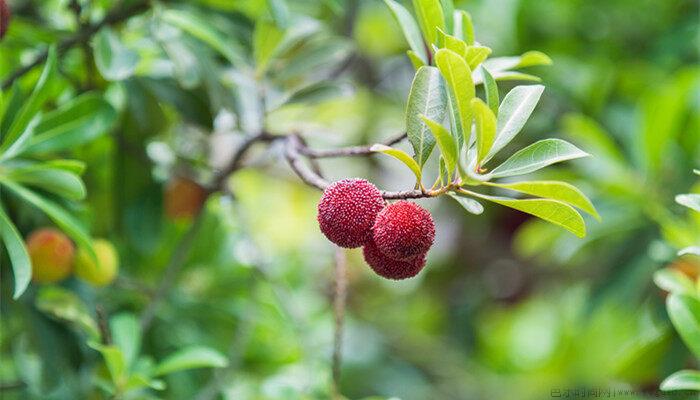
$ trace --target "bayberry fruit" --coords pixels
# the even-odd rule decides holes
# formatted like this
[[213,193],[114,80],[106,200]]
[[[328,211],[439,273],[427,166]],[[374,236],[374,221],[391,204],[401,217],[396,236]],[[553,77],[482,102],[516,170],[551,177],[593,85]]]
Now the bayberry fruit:
[[415,257],[411,260],[407,261],[403,261],[392,259],[381,252],[373,241],[369,241],[363,248],[364,259],[374,272],[383,277],[394,280],[400,280],[410,278],[415,276],[422,270],[426,263],[425,254]]
[[378,214],[373,227],[373,239],[379,251],[389,257],[398,260],[406,261],[424,255],[429,250],[433,243],[435,235],[435,228],[433,220],[429,212],[415,203],[407,201],[399,201],[389,205]]
[[364,179],[345,179],[333,183],[326,188],[318,205],[318,220],[321,231],[330,241],[341,247],[354,248],[364,245],[371,237],[371,229],[378,214],[383,208],[385,204],[380,192],[374,185]]

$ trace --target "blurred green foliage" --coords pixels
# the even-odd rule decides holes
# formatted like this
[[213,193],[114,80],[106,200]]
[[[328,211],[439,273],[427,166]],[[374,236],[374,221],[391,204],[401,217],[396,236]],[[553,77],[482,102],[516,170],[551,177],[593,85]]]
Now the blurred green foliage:
[[[330,304],[334,252],[315,226],[317,192],[301,183],[278,161],[277,151],[254,151],[247,168],[227,182],[233,196],[211,196],[199,221],[169,219],[163,209],[163,187],[175,176],[209,185],[244,135],[265,128],[274,133],[300,131],[318,148],[378,142],[404,128],[404,107],[414,70],[404,53],[409,47],[386,5],[374,0],[208,0],[154,3],[144,8],[139,1],[9,0],[13,15],[7,35],[0,43],[0,81],[42,52],[115,10],[137,9],[128,21],[102,30],[85,45],[59,51],[52,84],[37,110],[36,129],[58,126],[75,141],[22,154],[21,160],[72,174],[69,186],[27,184],[72,216],[76,240],[85,232],[114,241],[121,258],[120,276],[113,285],[99,289],[72,278],[55,287],[30,284],[25,294],[13,301],[15,285],[8,253],[1,254],[0,391],[7,399],[102,399],[114,394],[133,399],[325,399],[330,397],[333,316]],[[603,222],[586,217],[589,234],[584,240],[511,209],[490,207],[480,216],[469,215],[450,200],[419,201],[433,212],[439,233],[425,271],[416,279],[400,283],[381,281],[365,266],[358,251],[349,251],[349,292],[341,391],[348,399],[543,399],[568,390],[615,390],[630,399],[658,398],[660,382],[680,370],[698,370],[697,345],[665,305],[677,292],[652,278],[661,268],[700,270],[700,261],[689,254],[678,260],[677,250],[700,245],[700,216],[674,202],[677,193],[700,193],[700,181],[691,171],[700,167],[700,93],[698,1],[692,0],[477,0],[454,2],[471,13],[478,39],[501,56],[538,49],[552,57],[553,66],[532,68],[547,88],[533,117],[508,151],[556,132],[595,157],[533,176],[575,182],[594,202]],[[361,175],[392,191],[412,186],[414,177],[392,160],[377,157],[364,160],[333,159],[322,162],[329,180]],[[11,221],[22,237],[56,219],[2,187],[0,219]],[[2,112],[16,112],[39,82],[42,68],[35,68],[2,92]],[[155,294],[168,264],[194,223],[192,250],[166,293]],[[163,296],[143,333],[138,320],[156,296]],[[675,375],[680,388],[692,388],[694,375]],[[99,344],[103,330],[111,333],[113,345]],[[694,398],[692,392],[680,391],[673,398]],[[88,190],[84,203],[80,200],[82,181]],[[254,93],[265,93],[266,103],[260,105]],[[686,313],[697,318],[696,304]],[[57,158],[80,161],[55,164]]]

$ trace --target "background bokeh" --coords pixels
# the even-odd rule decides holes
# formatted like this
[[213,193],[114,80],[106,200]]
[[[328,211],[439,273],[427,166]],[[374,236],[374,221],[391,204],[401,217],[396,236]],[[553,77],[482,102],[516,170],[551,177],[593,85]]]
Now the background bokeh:
[[[448,198],[418,200],[436,219],[437,237],[426,268],[416,279],[399,282],[381,280],[364,263],[359,250],[348,251],[349,291],[341,390],[348,399],[545,399],[573,389],[627,390],[624,398],[692,398],[693,394],[660,395],[658,384],[678,368],[698,366],[670,324],[664,306],[664,293],[651,281],[655,270],[674,263],[692,272],[700,269],[698,258],[676,258],[676,250],[699,240],[700,220],[673,202],[675,194],[700,191],[700,183],[691,170],[700,166],[699,3],[695,0],[475,0],[454,2],[472,14],[477,40],[493,48],[496,57],[540,50],[552,57],[553,66],[532,68],[546,87],[542,100],[513,147],[546,137],[566,138],[594,156],[537,174],[541,178],[563,178],[582,188],[598,208],[603,221],[586,220],[590,233],[584,240],[511,209],[490,205],[482,216],[470,215]],[[334,250],[318,230],[315,217],[319,192],[301,183],[289,170],[274,143],[268,151],[261,146],[229,183],[234,197],[216,196],[209,200],[190,254],[144,336],[142,352],[158,359],[184,345],[199,342],[228,355],[229,367],[177,373],[166,378],[167,390],[150,394],[169,399],[323,399],[329,396],[333,319],[331,304]],[[76,210],[95,236],[111,238],[122,260],[118,281],[98,290],[73,278],[62,284],[94,310],[97,305],[108,315],[142,312],[190,221],[165,218],[162,195],[170,178],[185,175],[204,183],[211,175],[210,165],[225,160],[247,129],[254,130],[262,111],[244,100],[251,71],[233,69],[204,46],[156,24],[148,15],[134,17],[118,30],[124,43],[142,56],[135,75],[121,82],[87,81],[91,67],[78,47],[62,58],[62,82],[52,102],[59,105],[86,85],[105,91],[120,115],[111,132],[70,153],[87,162],[88,204]],[[335,95],[312,103],[287,104],[266,112],[265,125],[272,132],[302,131],[313,147],[324,148],[381,141],[403,130],[405,101],[413,73],[402,32],[381,0],[288,0],[297,27],[317,30],[314,38],[304,43],[305,64],[271,64],[277,80],[265,89],[282,93],[302,81],[335,81]],[[4,399],[103,399],[92,382],[101,360],[75,328],[36,309],[37,285],[17,301],[11,299],[11,269],[3,257],[0,347],[0,382],[24,381],[25,387],[1,392]],[[7,37],[0,44],[0,77],[6,76],[35,53],[77,27],[67,1],[9,1],[15,15]],[[211,25],[248,49],[255,21],[270,12],[264,0],[200,0],[163,4],[205,17]],[[412,175],[390,158],[322,160],[328,180],[362,176],[389,190],[408,189]],[[17,211],[14,216],[23,234],[47,222],[40,214]],[[162,49],[181,55],[185,68],[160,63]],[[118,2],[91,1],[95,19]],[[39,75],[39,68],[25,78],[27,86]],[[501,94],[516,84],[504,83]]]

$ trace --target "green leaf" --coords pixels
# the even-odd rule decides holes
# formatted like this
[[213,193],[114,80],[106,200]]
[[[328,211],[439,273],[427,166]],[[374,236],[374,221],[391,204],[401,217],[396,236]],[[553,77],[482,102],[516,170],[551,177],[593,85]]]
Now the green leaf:
[[141,346],[141,329],[137,319],[132,313],[122,313],[110,318],[110,329],[114,344],[120,349],[124,356],[125,363],[128,368],[134,364],[138,358]]
[[289,20],[289,8],[287,4],[286,0],[267,0],[267,3],[273,18],[275,22],[278,27],[284,29],[288,26]]
[[102,76],[107,80],[112,81],[118,81],[126,79],[133,75],[139,60],[139,55],[134,51],[126,47],[109,27],[103,27],[95,36],[93,44],[95,63]]
[[62,208],[53,202],[38,195],[36,193],[0,176],[0,184],[3,185],[16,195],[45,213],[54,222],[81,246],[85,247],[94,257],[94,253],[89,236],[81,225],[68,213]]
[[117,117],[116,111],[98,93],[86,93],[75,98],[53,111],[44,115],[35,129],[35,133],[21,152],[25,154],[40,154],[63,150],[70,149],[93,140],[109,130]]
[[700,246],[690,246],[682,249],[676,255],[681,256],[690,254],[700,256]]
[[493,170],[490,176],[494,178],[521,175],[535,171],[555,163],[589,156],[589,155],[568,142],[558,139],[545,139],[534,143],[527,147],[518,151],[504,162]]
[[101,353],[105,361],[108,370],[109,370],[112,380],[116,386],[120,386],[126,379],[127,367],[124,355],[116,345],[104,345],[93,341],[88,342],[88,346]]
[[[471,102],[475,95],[475,90],[473,82],[471,78],[471,71],[463,58],[453,51],[446,49],[439,49],[435,55],[435,60],[436,64],[446,81],[450,94],[450,99],[459,117],[453,120],[457,122],[456,131],[457,135],[462,138],[461,142],[468,143],[471,130],[472,113]],[[434,120],[440,119],[430,118]]]
[[484,63],[487,69],[493,73],[514,69],[532,66],[545,65],[552,65],[552,60],[545,54],[538,51],[529,51],[520,56],[510,57],[498,57],[490,59]]
[[79,176],[82,175],[86,168],[86,164],[83,162],[78,160],[62,159],[57,159],[53,160],[45,161],[43,164],[52,168],[60,169],[69,172],[71,172]]
[[407,50],[407,55],[413,66],[416,70],[426,65],[424,61],[414,52],[411,50]]
[[17,156],[27,145],[27,144],[33,136],[35,132],[36,127],[39,121],[39,117],[37,114],[37,117],[32,119],[24,130],[21,134],[4,152],[0,153],[0,161],[11,159]]
[[262,75],[266,70],[269,62],[273,57],[284,36],[284,32],[277,27],[273,22],[263,19],[261,19],[256,22],[253,34],[253,53],[256,64],[256,71],[258,75]]
[[418,69],[414,78],[408,98],[406,113],[406,126],[408,138],[414,150],[414,157],[421,169],[429,157],[435,144],[435,140],[420,116],[423,115],[435,121],[442,121],[445,115],[447,102],[445,90],[442,84],[439,71],[435,68],[426,66]]
[[[512,81],[517,80],[538,82],[542,80],[537,76],[518,72],[508,71],[497,71],[492,74],[495,80],[500,81]],[[475,84],[482,83],[483,81],[483,77],[478,78],[474,77]]]
[[439,0],[413,0],[413,4],[419,24],[426,42],[429,44],[437,44],[437,27],[444,31],[445,31],[445,22],[442,8]]
[[533,85],[529,86],[518,86],[512,89],[504,98],[499,108],[497,120],[497,130],[495,142],[486,157],[485,161],[489,160],[502,149],[520,132],[536,106],[544,89],[543,85]]
[[470,213],[475,215],[479,215],[483,213],[484,209],[482,204],[475,200],[462,194],[458,193],[448,193],[449,196],[455,200],[466,210]]
[[461,21],[461,29],[462,39],[469,45],[473,45],[475,42],[475,38],[472,19],[470,14],[467,12],[462,10],[458,10]]
[[161,12],[160,16],[165,22],[182,30],[205,43],[225,57],[229,62],[235,66],[241,66],[244,62],[243,51],[237,43],[230,37],[226,38],[210,26],[212,25],[193,13],[171,9]]
[[420,116],[429,127],[437,142],[438,146],[445,161],[447,170],[449,174],[452,174],[455,170],[458,154],[454,137],[450,134],[448,130],[440,124],[422,115]]
[[653,278],[656,285],[660,288],[670,293],[694,295],[695,291],[694,283],[686,275],[679,271],[671,268],[665,268],[655,272]]
[[562,227],[581,238],[586,235],[586,229],[584,220],[581,216],[574,208],[567,204],[556,200],[546,199],[513,199],[509,198],[485,195],[473,192],[465,192],[467,194],[503,205],[535,216],[549,222]]
[[[409,12],[405,7],[393,0],[383,0],[392,13],[394,17],[399,24],[414,56],[418,58],[421,62],[421,65],[425,65],[428,59],[425,46],[421,36],[420,30],[416,22]],[[412,57],[410,53],[408,57]]]
[[465,58],[471,70],[475,70],[482,62],[488,58],[492,51],[490,48],[483,46],[470,46],[466,48]]
[[370,151],[383,153],[391,156],[402,162],[409,167],[416,177],[417,183],[421,183],[421,168],[417,162],[404,151],[380,144],[374,144],[370,149]]
[[675,197],[675,201],[679,204],[692,209],[696,211],[700,212],[700,194],[680,194]]
[[155,370],[154,376],[160,376],[183,370],[208,367],[221,368],[228,366],[228,360],[220,353],[210,348],[199,346],[195,346],[183,349],[169,356],[158,365]]
[[73,173],[58,169],[46,164],[32,164],[21,167],[9,169],[6,176],[15,182],[39,188],[71,200],[80,200],[85,198],[86,194],[86,189],[81,179]]
[[49,50],[46,62],[43,70],[30,96],[25,101],[10,125],[0,148],[0,153],[2,153],[12,146],[15,141],[19,139],[30,124],[30,121],[35,118],[37,114],[46,101],[50,91],[49,86],[52,82],[57,69],[56,52],[56,48],[52,46]]
[[700,391],[700,371],[690,370],[682,370],[674,373],[665,379],[660,385],[660,389],[664,391],[687,390]]
[[4,245],[7,250],[13,271],[14,281],[14,289],[13,298],[16,299],[22,295],[30,283],[32,272],[32,267],[30,258],[21,236],[12,222],[0,204],[0,236]]
[[440,30],[438,30],[439,35],[442,40],[442,42],[440,47],[448,49],[453,51],[462,57],[466,57],[468,45],[462,40],[456,37],[443,32]]
[[56,286],[46,286],[41,288],[37,295],[35,304],[37,309],[51,316],[74,324],[87,333],[92,340],[99,340],[100,334],[97,323],[90,314],[86,305],[78,296],[69,290]]
[[484,84],[487,103],[494,115],[498,116],[499,110],[499,96],[498,87],[496,82],[492,75],[481,65],[481,71],[484,78]]
[[5,136],[20,109],[25,102],[25,97],[20,87],[19,80],[16,80],[11,87],[10,92],[3,95],[3,101],[0,105],[0,139]]
[[447,185],[450,183],[451,179],[451,172],[448,172],[448,169],[445,163],[444,157],[440,156],[439,161],[439,171],[440,181],[442,185]]
[[454,26],[453,15],[455,11],[454,8],[454,0],[440,0],[441,8],[442,8],[445,21],[445,26],[446,32],[450,32],[450,33],[454,32]]
[[496,132],[496,117],[491,110],[482,100],[476,97],[471,100],[471,107],[474,113],[475,119],[476,133],[477,165],[481,165],[481,163],[486,157],[494,143]]
[[507,183],[491,183],[491,185],[536,196],[560,201],[574,206],[586,212],[600,220],[600,217],[595,208],[588,198],[578,189],[574,186],[565,182],[555,181],[523,181],[525,182]]
[[667,309],[671,321],[686,345],[694,353],[696,357],[700,357],[700,300],[683,294],[672,294],[668,296],[666,303]]

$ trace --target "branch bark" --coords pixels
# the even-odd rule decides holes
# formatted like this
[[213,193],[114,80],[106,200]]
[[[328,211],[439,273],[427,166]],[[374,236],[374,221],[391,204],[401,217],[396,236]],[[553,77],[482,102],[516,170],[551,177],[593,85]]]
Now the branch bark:
[[342,345],[344,329],[344,320],[347,296],[347,262],[345,253],[343,249],[338,247],[335,254],[334,286],[333,299],[334,321],[334,342],[332,360],[333,393],[335,398],[339,400],[343,398],[340,389],[340,384],[342,361]]
[[[295,134],[286,135],[285,157],[294,173],[305,183],[320,190],[324,190],[330,183],[304,164],[303,158],[310,154],[318,154],[316,151],[305,146],[299,135]],[[421,189],[401,191],[380,191],[384,199],[411,199],[433,197],[443,194],[446,190],[444,188],[439,190],[429,190]],[[336,155],[327,157],[337,157],[374,154],[368,149],[372,146],[359,146],[342,148],[321,153],[326,155],[332,152]],[[403,139],[405,135],[392,139],[395,143]]]
[[[324,150],[315,150],[307,147],[301,148],[301,153],[305,156],[312,159],[345,157],[360,156],[366,156],[373,153],[370,149],[372,145],[366,145],[364,146],[355,146]],[[384,145],[391,146],[402,141],[408,136],[405,132],[391,138],[383,143]]]

